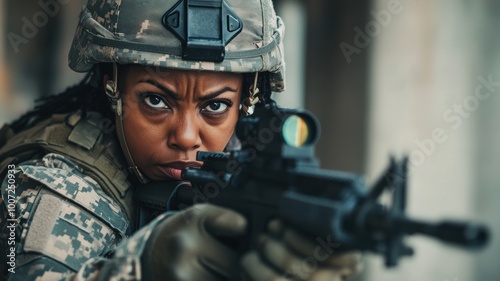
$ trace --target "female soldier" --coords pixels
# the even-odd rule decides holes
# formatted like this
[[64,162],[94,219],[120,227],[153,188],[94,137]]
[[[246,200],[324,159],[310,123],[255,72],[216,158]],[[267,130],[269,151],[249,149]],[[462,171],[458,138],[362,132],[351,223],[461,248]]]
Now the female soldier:
[[[359,270],[358,254],[330,255],[331,249],[320,249],[311,241],[279,222],[270,225],[269,235],[265,235],[259,249],[241,255],[231,248],[223,238],[243,239],[247,223],[244,217],[233,211],[207,204],[201,204],[177,213],[163,213],[145,226],[138,226],[134,214],[133,190],[141,183],[180,178],[180,171],[186,167],[198,167],[202,164],[195,161],[196,151],[222,151],[236,144],[233,131],[240,114],[250,114],[251,106],[257,102],[268,102],[272,91],[284,90],[282,37],[284,26],[273,10],[271,1],[241,0],[192,1],[188,0],[150,0],[144,1],[92,0],[83,9],[69,56],[69,64],[72,70],[89,73],[82,83],[60,95],[46,100],[31,112],[2,129],[0,136],[0,159],[3,181],[0,214],[2,233],[2,276],[8,280],[51,280],[60,279],[83,280],[214,280],[234,278],[250,280],[276,280],[281,277],[296,280],[343,280]],[[318,257],[319,268],[312,270],[303,266],[306,257]]]

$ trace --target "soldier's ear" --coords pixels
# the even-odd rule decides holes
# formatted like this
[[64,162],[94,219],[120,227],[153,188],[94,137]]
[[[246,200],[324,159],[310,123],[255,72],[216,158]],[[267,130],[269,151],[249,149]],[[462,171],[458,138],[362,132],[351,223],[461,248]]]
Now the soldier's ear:
[[103,86],[102,84],[105,94],[110,98],[116,98],[117,96],[117,88],[115,82],[110,76],[109,74],[104,74],[103,77]]
[[106,90],[106,86],[111,79],[111,77],[108,73],[104,73],[102,79],[102,83],[101,87],[102,86],[104,90]]
[[106,90],[108,83],[113,80],[113,65],[110,63],[102,63],[97,65],[96,65],[93,70],[92,80],[94,81],[94,86],[98,88],[104,89],[104,92],[107,93]]
[[112,67],[111,73],[108,71],[103,72],[103,79],[104,89],[107,96],[114,101],[119,100],[121,99],[118,88],[118,69],[117,64],[113,64]]
[[102,80],[103,84],[102,82],[102,88],[103,86],[105,90],[106,87],[106,83],[107,85],[108,80],[110,80],[110,75],[106,73],[103,76]]

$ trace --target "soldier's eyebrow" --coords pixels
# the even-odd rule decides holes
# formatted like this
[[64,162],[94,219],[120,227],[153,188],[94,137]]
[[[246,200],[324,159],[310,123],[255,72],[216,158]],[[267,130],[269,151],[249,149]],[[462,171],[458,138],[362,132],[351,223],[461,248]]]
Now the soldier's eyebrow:
[[181,99],[179,95],[175,93],[166,87],[155,81],[150,79],[143,79],[138,81],[140,83],[148,83],[153,85],[161,90],[175,100],[179,100]]
[[[138,81],[140,83],[148,83],[153,85],[161,90],[171,97],[172,99],[176,100],[180,100],[181,98],[180,96],[172,91],[166,87],[155,81],[150,79],[143,79]],[[232,92],[236,93],[238,91],[237,90],[228,86],[214,92],[198,98],[199,101],[204,101],[212,99],[226,92]]]
[[237,91],[237,90],[232,88],[228,86],[225,87],[217,91],[204,96],[198,98],[199,101],[204,101],[212,99],[222,94],[223,93],[228,92],[232,92],[236,93]]

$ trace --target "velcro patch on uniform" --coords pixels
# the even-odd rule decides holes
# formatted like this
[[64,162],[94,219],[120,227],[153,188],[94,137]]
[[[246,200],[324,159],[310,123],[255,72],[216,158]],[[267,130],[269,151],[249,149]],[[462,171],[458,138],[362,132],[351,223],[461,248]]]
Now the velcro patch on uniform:
[[116,243],[116,238],[111,228],[106,225],[97,218],[74,204],[47,190],[42,190],[39,195],[39,200],[34,213],[29,224],[28,231],[24,245],[24,252],[35,252],[40,253],[64,264],[76,271],[89,259],[96,256],[102,255],[112,244]]
[[126,215],[122,210],[117,203],[104,194],[95,191],[99,188],[92,185],[78,174],[69,170],[49,167],[37,166],[18,166],[27,177],[31,178],[43,184],[55,192],[79,205],[105,222],[111,227],[124,234],[128,227],[129,223]]
[[101,119],[101,117],[98,113],[90,112],[86,119],[80,120],[72,131],[67,140],[88,150],[92,149],[97,142],[97,140],[101,137],[102,133],[101,129],[98,123]]

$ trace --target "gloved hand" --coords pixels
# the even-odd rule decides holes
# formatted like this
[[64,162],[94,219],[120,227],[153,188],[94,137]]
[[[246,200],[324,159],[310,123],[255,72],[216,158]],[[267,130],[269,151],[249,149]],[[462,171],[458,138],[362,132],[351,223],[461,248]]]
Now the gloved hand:
[[280,280],[327,281],[341,281],[346,280],[351,277],[360,272],[362,268],[361,259],[361,255],[359,252],[337,253],[335,248],[339,246],[328,239],[319,242],[287,226],[279,220],[272,220],[268,226],[268,230],[269,234],[262,235],[259,245],[259,249],[248,253],[242,258],[241,265],[247,280],[262,281]]
[[143,258],[143,266],[145,275],[153,280],[167,280],[171,281],[190,280],[224,280],[235,274],[238,269],[240,257],[237,252],[221,242],[225,238],[237,238],[246,232],[247,221],[243,216],[231,210],[208,204],[198,204],[167,218],[156,226],[147,243]]

